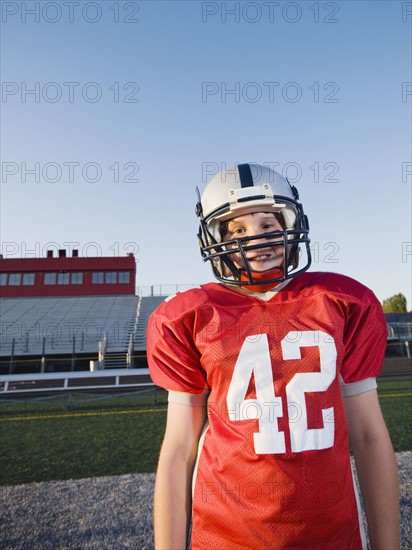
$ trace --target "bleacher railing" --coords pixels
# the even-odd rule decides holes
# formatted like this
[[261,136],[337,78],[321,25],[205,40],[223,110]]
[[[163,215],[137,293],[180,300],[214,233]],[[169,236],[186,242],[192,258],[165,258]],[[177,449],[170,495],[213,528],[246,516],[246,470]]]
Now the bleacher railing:
[[136,295],[143,297],[158,296],[168,296],[177,292],[200,286],[199,284],[193,283],[186,284],[161,284],[146,286],[136,286]]

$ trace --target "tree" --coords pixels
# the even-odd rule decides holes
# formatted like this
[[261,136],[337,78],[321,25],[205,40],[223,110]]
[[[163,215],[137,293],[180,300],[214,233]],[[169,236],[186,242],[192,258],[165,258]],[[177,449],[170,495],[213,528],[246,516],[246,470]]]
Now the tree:
[[382,306],[384,313],[392,313],[407,312],[407,301],[405,297],[401,292],[387,299],[383,300]]

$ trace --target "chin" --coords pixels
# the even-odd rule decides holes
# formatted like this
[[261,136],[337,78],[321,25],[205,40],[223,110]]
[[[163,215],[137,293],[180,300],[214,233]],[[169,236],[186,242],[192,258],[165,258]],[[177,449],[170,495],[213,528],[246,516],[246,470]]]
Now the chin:
[[272,270],[277,269],[281,266],[277,265],[261,266],[258,267],[260,268],[256,268],[252,265],[250,265],[252,271],[260,273],[264,273],[264,272]]

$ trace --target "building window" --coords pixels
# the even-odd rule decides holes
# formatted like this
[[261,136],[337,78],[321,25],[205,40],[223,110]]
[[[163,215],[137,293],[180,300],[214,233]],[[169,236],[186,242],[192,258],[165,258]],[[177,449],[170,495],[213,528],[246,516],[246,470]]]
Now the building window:
[[25,286],[29,286],[34,285],[35,281],[35,274],[33,273],[26,273],[24,274],[23,275],[23,285]]
[[117,280],[117,273],[115,272],[109,272],[105,273],[105,283],[112,284],[116,284]]
[[118,282],[122,284],[126,284],[130,283],[130,272],[119,272],[119,277]]
[[1,274],[0,275],[0,286],[6,286],[7,284],[7,274],[3,274],[5,273]]
[[9,275],[9,286],[20,286],[21,284],[21,273],[15,273]]
[[56,273],[45,273],[44,276],[44,285],[55,285],[56,283]]
[[95,284],[102,284],[104,281],[104,273],[102,272],[96,272],[92,273],[92,283]]
[[57,283],[58,281],[58,285],[65,285],[69,284],[69,273],[59,273]]
[[71,274],[71,284],[82,284],[83,282],[83,273],[81,272],[76,272]]

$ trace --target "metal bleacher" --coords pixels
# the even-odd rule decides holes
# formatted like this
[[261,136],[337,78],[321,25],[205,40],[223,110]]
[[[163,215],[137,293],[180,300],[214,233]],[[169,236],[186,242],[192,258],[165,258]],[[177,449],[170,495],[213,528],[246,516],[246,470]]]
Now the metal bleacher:
[[405,341],[412,341],[412,323],[387,323],[388,333],[388,341],[394,340]]
[[152,312],[156,309],[158,305],[164,301],[165,296],[149,296],[140,298],[139,309],[135,333],[135,348],[137,351],[146,350],[146,331],[148,319]]
[[98,371],[64,372],[42,372],[22,374],[15,372],[0,376],[0,394],[10,396],[36,395],[87,390],[95,391],[104,390],[111,391],[149,387],[153,386],[147,368],[129,369],[134,363],[127,360],[128,353],[146,352],[146,329],[149,316],[160,303],[164,300],[166,296],[115,296],[19,298],[0,298],[1,327],[0,358],[8,364],[11,355],[21,360],[25,357],[46,357],[48,362],[55,356],[68,356],[86,354],[95,357],[105,341],[104,366],[98,366]]
[[127,350],[128,341],[133,330],[139,298],[135,296],[118,296],[108,296],[20,298],[1,298],[0,305],[2,324],[0,347],[0,356],[10,356],[12,352],[16,356],[28,356],[50,354],[58,355],[76,353],[92,353],[96,351],[98,344],[106,334],[112,352]]

